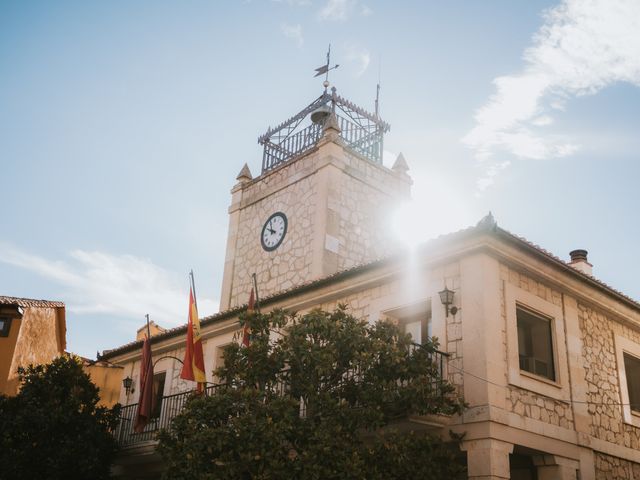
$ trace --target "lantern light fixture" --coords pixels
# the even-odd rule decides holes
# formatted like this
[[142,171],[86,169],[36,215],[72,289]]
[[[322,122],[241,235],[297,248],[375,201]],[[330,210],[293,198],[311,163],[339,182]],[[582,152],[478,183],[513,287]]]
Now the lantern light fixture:
[[446,286],[442,291],[438,292],[440,297],[441,302],[445,307],[446,317],[448,317],[450,313],[455,316],[459,309],[455,306],[451,306],[454,300],[455,291],[449,290]]
[[133,381],[130,376],[125,377],[122,382],[127,396],[131,393],[134,393]]

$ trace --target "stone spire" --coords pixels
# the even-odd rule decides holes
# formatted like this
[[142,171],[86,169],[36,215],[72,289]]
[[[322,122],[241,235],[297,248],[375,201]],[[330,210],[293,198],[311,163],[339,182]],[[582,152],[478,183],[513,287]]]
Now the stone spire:
[[247,163],[245,163],[241,170],[236,178],[239,182],[240,183],[245,183],[252,180],[253,178]]
[[409,168],[408,164],[406,162],[404,155],[401,153],[399,153],[391,169],[397,173],[407,175]]

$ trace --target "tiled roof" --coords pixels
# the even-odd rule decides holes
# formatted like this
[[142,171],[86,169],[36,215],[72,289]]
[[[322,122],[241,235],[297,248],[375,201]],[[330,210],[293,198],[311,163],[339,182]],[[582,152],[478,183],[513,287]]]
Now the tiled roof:
[[635,299],[612,287],[606,283],[591,275],[585,273],[573,267],[568,263],[536,244],[520,236],[516,235],[501,228],[498,228],[498,231],[524,244],[547,257],[557,263],[561,264],[576,275],[597,285],[617,297],[626,301],[634,306],[635,308],[640,309],[640,302]]
[[[453,232],[441,235],[424,243],[421,248],[426,249],[478,234],[486,233],[501,236],[542,256],[559,266],[569,273],[577,276],[605,290],[610,294],[640,310],[640,302],[614,289],[605,283],[572,267],[566,262],[539,246],[525,239],[499,227],[490,214],[480,220],[476,226],[472,226]],[[305,291],[340,281],[402,258],[405,252],[401,252],[366,263],[357,265],[352,267],[306,283],[281,291],[260,299],[261,304],[268,304]],[[201,318],[201,326],[227,319],[239,314],[247,308],[247,304]],[[142,347],[142,341],[134,341],[113,349],[104,351],[102,357],[111,357]],[[186,332],[187,326],[186,324],[168,330],[152,337],[157,340],[161,340]]]
[[0,296],[0,305],[14,305],[19,306],[25,308],[31,307],[40,308],[65,308],[65,303],[58,301],[54,301],[33,299],[14,297]]

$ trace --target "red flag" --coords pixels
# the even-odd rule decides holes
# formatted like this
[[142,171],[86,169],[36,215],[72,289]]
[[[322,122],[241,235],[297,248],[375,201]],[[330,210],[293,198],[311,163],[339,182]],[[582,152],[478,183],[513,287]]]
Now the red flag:
[[139,434],[144,430],[153,412],[155,398],[153,394],[153,379],[154,375],[150,341],[146,335],[143,344],[140,377],[139,399],[134,426],[134,431]]
[[[247,348],[250,344],[250,330],[249,325],[245,322],[243,330],[243,337],[242,344]],[[252,287],[250,294],[249,302],[247,309],[247,316],[254,314],[255,302],[255,297],[254,290]]]
[[198,390],[202,392],[202,387],[206,380],[205,372],[203,351],[198,314],[192,289],[190,289],[189,310],[189,314],[186,349],[184,359],[183,366],[180,377],[184,379],[190,380],[198,382]]

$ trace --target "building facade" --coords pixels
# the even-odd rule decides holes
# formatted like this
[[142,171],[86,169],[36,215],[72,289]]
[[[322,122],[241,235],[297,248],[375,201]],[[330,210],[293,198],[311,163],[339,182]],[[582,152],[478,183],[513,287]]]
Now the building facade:
[[32,364],[47,363],[64,353],[66,345],[66,330],[65,307],[63,302],[0,296],[0,394],[15,395],[19,388],[17,369]]
[[[640,471],[640,304],[593,277],[584,251],[575,251],[567,263],[497,225],[491,214],[469,229],[441,236],[412,251],[401,250],[388,236],[388,209],[408,196],[411,182],[402,156],[390,170],[379,161],[386,123],[335,95],[326,93],[283,126],[261,137],[265,146],[262,174],[254,179],[244,167],[233,190],[220,313],[201,320],[207,381],[215,383],[212,371],[221,364],[223,347],[239,339],[238,316],[248,299],[254,273],[261,295],[261,311],[282,308],[303,313],[317,307],[330,311],[340,303],[347,304],[351,313],[370,322],[381,320],[397,322],[419,342],[426,335],[438,337],[440,349],[448,355],[444,374],[464,396],[469,408],[461,415],[430,422],[430,427],[447,439],[450,431],[462,435],[461,460],[467,464],[469,479],[639,479]],[[180,412],[182,397],[195,386],[179,378],[186,334],[185,326],[159,333],[152,341],[158,399],[157,423],[141,434],[132,434],[126,412],[118,436],[126,447],[114,472],[121,477],[153,477],[162,466],[154,452],[153,430]],[[140,375],[141,340],[104,352],[102,358],[121,366],[136,386]],[[363,134],[350,132],[352,126],[340,119],[346,115],[372,127]],[[120,401],[124,406],[136,404],[138,391],[121,391]],[[453,291],[453,303],[444,306],[439,293],[445,288]],[[303,128],[299,120],[311,115],[313,125]],[[314,132],[313,142],[301,141]],[[414,418],[416,427],[426,419]]]

